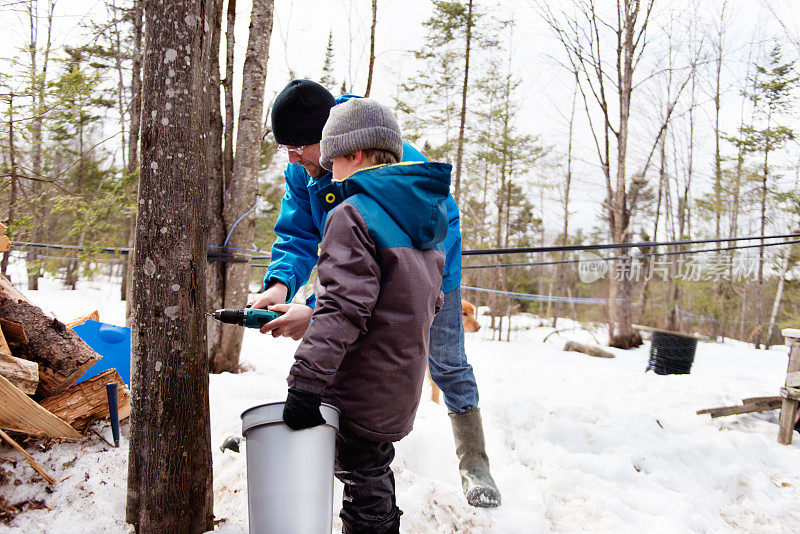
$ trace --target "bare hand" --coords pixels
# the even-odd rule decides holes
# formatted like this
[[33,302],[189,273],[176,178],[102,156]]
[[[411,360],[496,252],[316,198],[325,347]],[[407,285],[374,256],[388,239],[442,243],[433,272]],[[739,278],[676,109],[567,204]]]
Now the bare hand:
[[251,303],[251,307],[259,309],[267,309],[270,305],[282,304],[286,303],[286,299],[288,294],[288,289],[286,285],[281,282],[276,282],[261,294]]
[[283,313],[281,316],[263,325],[260,330],[263,333],[271,332],[273,337],[289,337],[295,340],[301,339],[309,325],[313,312],[312,308],[304,304],[291,303],[289,304],[278,304],[269,306],[268,310]]

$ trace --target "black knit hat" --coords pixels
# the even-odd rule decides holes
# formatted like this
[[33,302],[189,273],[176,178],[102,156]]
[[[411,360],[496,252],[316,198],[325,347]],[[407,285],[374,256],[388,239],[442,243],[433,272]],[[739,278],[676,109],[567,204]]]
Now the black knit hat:
[[331,93],[321,85],[312,81],[302,79],[291,81],[277,96],[273,105],[271,119],[273,134],[277,143],[290,146],[301,146],[313,144],[320,142],[323,128],[328,118],[330,110],[336,103],[335,99]]

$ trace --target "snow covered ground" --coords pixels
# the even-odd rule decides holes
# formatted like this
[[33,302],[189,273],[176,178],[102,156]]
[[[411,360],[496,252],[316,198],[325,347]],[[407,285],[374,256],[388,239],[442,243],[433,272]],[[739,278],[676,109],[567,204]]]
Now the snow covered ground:
[[[738,403],[745,397],[776,395],[786,375],[787,347],[758,351],[737,341],[723,344],[699,343],[691,375],[663,376],[645,372],[650,344],[633,351],[615,351],[616,359],[603,359],[560,351],[567,339],[593,343],[592,335],[580,329],[549,336],[553,328],[537,327],[535,317],[516,317],[511,342],[490,341],[488,328],[467,336],[467,350],[478,380],[489,455],[504,503],[492,511],[468,507],[461,492],[449,420],[444,407],[431,402],[427,384],[412,434],[397,444],[395,469],[403,533],[674,532],[800,532],[800,438],[788,447],[777,444],[776,414],[771,412],[715,419],[694,414],[698,409]],[[43,500],[49,509],[24,511],[0,532],[133,532],[124,521],[128,430],[124,424],[122,446],[114,450],[91,434],[81,443],[56,445],[48,450],[29,450],[58,480],[50,489],[12,449],[0,446],[0,456],[17,459],[16,465],[0,459],[7,476],[0,493],[11,504],[28,499]],[[225,436],[241,434],[240,412],[254,405],[285,398],[285,378],[297,343],[246,331],[242,356],[247,373],[214,375],[210,380],[215,502],[219,533],[247,533],[246,456],[218,450]],[[38,292],[25,292],[34,302],[64,321],[99,307],[102,321],[121,324],[124,312],[117,286],[107,281],[81,283],[74,293],[45,280]],[[342,486],[337,482],[334,508],[337,514]],[[342,526],[335,517],[334,532]],[[603,342],[602,330],[594,333]]]

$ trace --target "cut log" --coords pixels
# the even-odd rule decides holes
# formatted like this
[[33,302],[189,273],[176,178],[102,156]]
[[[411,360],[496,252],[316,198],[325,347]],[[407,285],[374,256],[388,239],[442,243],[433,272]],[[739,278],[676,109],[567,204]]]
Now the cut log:
[[[25,297],[19,298],[21,294],[5,277],[0,276],[0,318],[13,321],[22,325],[28,340],[25,357],[40,364],[38,395],[45,398],[63,391],[77,381],[101,356],[94,351],[74,332],[59,321],[46,315],[42,310],[29,302]],[[3,325],[4,331],[9,334]]]
[[42,407],[0,375],[0,428],[23,433],[39,437],[51,437],[69,439],[80,439],[82,435],[69,425]]
[[615,358],[615,355],[608,352],[595,346],[583,344],[572,341],[568,341],[563,348],[564,351],[575,351],[595,357],[606,358]]
[[98,310],[94,310],[88,314],[77,318],[65,324],[67,328],[73,328],[76,326],[83,324],[88,320],[99,321],[99,314]]
[[39,380],[38,363],[15,357],[0,351],[0,375],[6,378],[15,386],[28,395],[33,395],[36,391]]
[[43,400],[41,406],[79,430],[84,431],[95,420],[109,417],[108,403],[106,389],[106,384],[115,381],[118,385],[117,391],[118,411],[120,420],[130,416],[130,393],[115,369],[109,369],[92,378],[71,387],[59,394]]

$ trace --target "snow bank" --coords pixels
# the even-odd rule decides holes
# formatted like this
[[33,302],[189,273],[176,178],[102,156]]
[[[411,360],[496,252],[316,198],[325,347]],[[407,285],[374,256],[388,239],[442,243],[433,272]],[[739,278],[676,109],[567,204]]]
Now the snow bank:
[[[490,511],[468,507],[461,492],[449,420],[444,407],[431,402],[427,383],[412,435],[398,443],[394,467],[405,533],[493,532],[502,533],[571,532],[800,532],[799,491],[800,440],[789,446],[778,445],[776,417],[772,412],[715,419],[695,414],[696,409],[738,403],[742,398],[777,394],[786,374],[787,347],[756,351],[743,343],[699,344],[691,375],[663,376],[646,373],[649,345],[628,352],[611,349],[616,359],[601,359],[560,351],[567,338],[582,342],[605,341],[603,331],[589,332],[563,320],[558,327],[576,327],[545,338],[554,329],[540,326],[536,317],[522,316],[514,318],[511,343],[488,340],[489,328],[467,336],[467,350],[478,378],[488,449],[494,476],[503,494],[503,506]],[[58,480],[51,493],[24,461],[0,464],[10,476],[0,493],[11,503],[31,498],[43,500],[51,509],[24,512],[0,531],[61,533],[86,532],[132,532],[124,522],[128,427],[124,424],[122,446],[115,450],[91,436],[83,443],[58,445],[33,454]],[[285,398],[285,380],[297,342],[246,331],[242,357],[247,372],[210,377],[215,506],[219,533],[247,533],[246,456],[217,448],[226,436],[241,434],[240,412],[251,406]],[[44,279],[40,291],[27,293],[32,300],[65,321],[98,307],[103,321],[121,324],[124,313],[117,286],[106,282],[80,284],[77,292],[67,291]],[[337,482],[334,508],[338,510],[342,486]],[[18,458],[18,454],[3,447],[1,456]]]

